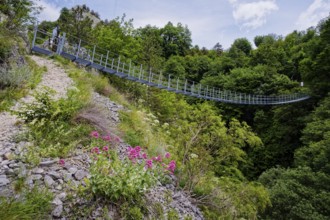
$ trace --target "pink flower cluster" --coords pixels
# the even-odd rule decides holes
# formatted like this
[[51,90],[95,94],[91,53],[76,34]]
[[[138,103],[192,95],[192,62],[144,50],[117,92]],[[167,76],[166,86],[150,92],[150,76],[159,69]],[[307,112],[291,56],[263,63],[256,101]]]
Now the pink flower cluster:
[[139,146],[134,147],[136,148],[129,147],[127,151],[128,151],[128,157],[130,160],[135,162],[135,160],[141,158],[140,151],[141,153],[141,147]]
[[[145,161],[145,167],[148,169],[152,169],[154,164],[156,163],[160,163],[159,164],[163,161],[162,155],[159,155],[155,157],[153,157],[149,159],[148,158],[147,154],[141,152],[141,147],[139,146],[135,146],[137,147],[130,147],[127,149],[128,157],[134,164],[138,159],[144,159]],[[170,171],[171,174],[173,174],[175,170],[176,166],[176,164],[174,160],[172,160],[168,165],[164,164],[165,163],[161,164],[165,169],[166,170]],[[166,152],[164,156],[166,158],[164,159],[169,159],[171,156],[169,152]]]
[[176,166],[176,163],[173,159],[169,164],[167,168],[167,170],[168,170],[173,174],[175,170]]

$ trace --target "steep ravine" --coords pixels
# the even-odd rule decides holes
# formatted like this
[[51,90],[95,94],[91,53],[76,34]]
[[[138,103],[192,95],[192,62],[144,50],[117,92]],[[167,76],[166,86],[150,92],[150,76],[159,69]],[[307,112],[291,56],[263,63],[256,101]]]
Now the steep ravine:
[[[105,205],[108,211],[107,216],[112,219],[118,219],[118,211],[115,207],[104,202],[91,200],[77,195],[75,189],[81,185],[85,185],[84,178],[90,178],[89,168],[92,162],[90,152],[84,150],[83,146],[78,145],[74,152],[72,152],[68,158],[64,158],[65,162],[64,166],[59,165],[59,158],[43,158],[41,163],[37,166],[32,166],[17,159],[24,154],[26,147],[32,143],[24,142],[17,142],[17,136],[26,129],[22,123],[18,123],[16,116],[12,115],[8,112],[0,112],[0,125],[0,196],[15,196],[13,189],[14,182],[19,177],[25,177],[25,183],[30,187],[36,186],[43,187],[47,187],[54,195],[54,200],[52,201],[53,211],[49,214],[50,219],[81,219],[81,216],[73,216],[72,208],[79,206],[80,208],[92,207],[91,215],[83,217],[85,219],[103,219]],[[190,216],[193,219],[203,219],[202,212],[194,205],[186,194],[175,187],[175,176],[172,176],[172,182],[165,185],[159,183],[146,194],[147,200],[147,205],[151,206],[156,203],[161,204],[165,213],[172,208],[178,212],[180,219]],[[118,133],[117,126],[119,123],[119,111],[125,110],[124,107],[110,100],[106,97],[94,92],[92,96],[92,101],[91,105],[94,109],[84,112],[79,116],[87,120],[97,128],[114,134]],[[43,57],[31,56],[36,63],[41,66],[46,66],[47,70],[44,74],[41,82],[35,90],[40,90],[45,86],[51,88],[56,91],[55,98],[65,97],[67,89],[73,85],[73,81],[69,78],[64,69],[53,61]],[[126,155],[128,146],[121,138],[117,148],[118,154],[122,158]],[[22,103],[29,103],[33,102],[33,97],[29,95],[21,100],[12,108],[19,109]],[[98,120],[102,117],[102,121]]]

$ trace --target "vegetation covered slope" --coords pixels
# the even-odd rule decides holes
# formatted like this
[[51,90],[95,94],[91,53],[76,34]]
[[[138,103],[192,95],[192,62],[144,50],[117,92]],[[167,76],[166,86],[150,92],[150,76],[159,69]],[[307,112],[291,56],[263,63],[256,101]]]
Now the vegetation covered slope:
[[[268,35],[255,37],[254,42],[256,49],[246,38],[236,39],[229,49],[224,51],[219,42],[210,50],[191,45],[191,33],[187,27],[180,23],[174,24],[170,22],[163,27],[157,27],[150,25],[137,29],[133,27],[132,20],[126,20],[125,16],[109,21],[102,21],[94,27],[90,18],[81,16],[87,8],[82,6],[75,10],[62,9],[58,22],[42,22],[39,27],[49,32],[57,23],[63,32],[70,32],[89,41],[126,59],[131,59],[157,71],[218,87],[234,91],[267,95],[287,93],[299,90],[298,85],[302,81],[312,96],[310,100],[295,104],[272,107],[238,106],[203,101],[191,98],[187,98],[120,80],[114,77],[109,77],[110,82],[127,95],[137,105],[153,113],[161,127],[152,128],[157,132],[163,134],[162,138],[171,146],[170,150],[178,162],[178,186],[190,193],[203,210],[206,218],[212,219],[223,218],[300,219],[325,219],[329,218],[329,157],[329,125],[330,51],[330,17],[323,19],[317,27],[300,32],[294,31],[286,36]],[[129,123],[130,130],[126,130],[125,139],[131,144],[147,145],[146,132],[128,117],[124,115],[122,119]]]

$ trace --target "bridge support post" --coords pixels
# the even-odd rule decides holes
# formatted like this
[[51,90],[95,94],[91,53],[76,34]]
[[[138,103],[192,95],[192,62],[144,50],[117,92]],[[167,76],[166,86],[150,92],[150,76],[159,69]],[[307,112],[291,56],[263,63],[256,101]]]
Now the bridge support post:
[[79,53],[81,45],[81,40],[80,38],[79,42],[76,55],[76,60],[79,56]]
[[32,42],[32,49],[35,45],[35,43],[38,29],[38,23],[36,22],[34,26],[34,34]]
[[158,87],[161,85],[162,75],[161,71],[160,73],[158,83]]
[[130,60],[128,74],[128,76],[130,76],[131,66],[131,60]]
[[139,80],[141,79],[142,69],[142,63],[140,67]]
[[96,47],[96,45],[94,45],[93,51],[92,58],[91,62],[93,63],[94,62],[94,58]]
[[170,75],[169,73],[168,80],[168,88],[170,88],[170,85],[171,81],[170,83],[171,77],[170,79]]
[[184,89],[184,93],[186,93],[187,83],[187,78],[185,81]]
[[109,52],[108,50],[107,53],[105,64],[105,68],[107,68],[107,65]]
[[120,59],[120,55],[119,57],[117,67],[116,72],[119,72]]
[[150,84],[151,80],[151,76],[152,72],[151,71],[151,67],[150,67],[148,81]]
[[65,42],[66,37],[66,33],[64,31],[62,38],[60,38],[57,48],[56,54],[57,53],[59,55],[62,53]]

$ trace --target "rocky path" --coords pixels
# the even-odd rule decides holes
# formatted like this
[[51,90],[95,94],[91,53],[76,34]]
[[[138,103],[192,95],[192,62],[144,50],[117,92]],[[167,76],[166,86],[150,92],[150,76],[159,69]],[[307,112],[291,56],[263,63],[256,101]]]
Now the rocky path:
[[[102,219],[104,216],[103,212],[104,208],[102,204],[93,202],[84,198],[80,198],[75,195],[75,189],[81,185],[85,185],[84,179],[90,177],[89,169],[92,162],[90,155],[91,154],[78,145],[76,149],[68,158],[64,158],[64,164],[59,164],[59,158],[44,158],[38,166],[33,167],[14,158],[19,155],[29,143],[21,142],[16,143],[15,138],[24,128],[21,123],[17,123],[16,117],[7,112],[1,112],[0,117],[0,196],[13,196],[13,191],[12,186],[17,177],[25,177],[27,185],[31,187],[36,185],[47,187],[54,195],[54,200],[52,201],[53,209],[51,216],[52,219],[77,219],[77,216],[72,216],[72,209],[74,205],[87,208],[94,205],[92,216],[86,219]],[[155,203],[162,204],[166,212],[172,209],[177,211],[181,220],[186,216],[190,216],[194,219],[204,219],[198,208],[192,204],[185,193],[175,188],[174,182],[163,186],[160,183],[147,194],[147,199],[151,206]],[[113,134],[118,133],[117,126],[119,123],[119,111],[124,110],[124,107],[99,94],[94,92],[92,96],[91,105],[93,109],[88,109],[79,116],[87,120],[98,129]],[[57,92],[55,98],[65,97],[66,91],[73,83],[62,68],[58,66],[52,61],[42,57],[32,56],[32,58],[38,65],[47,67],[47,71],[44,75],[40,84],[35,90],[39,90],[46,86],[51,88]],[[117,147],[120,158],[126,157],[128,145],[123,141],[120,138]],[[116,208],[107,204],[108,216],[112,219],[116,219]],[[33,97],[29,95],[21,100],[13,108],[19,108],[22,103],[33,102]],[[170,204],[166,197],[169,193],[172,197]]]

